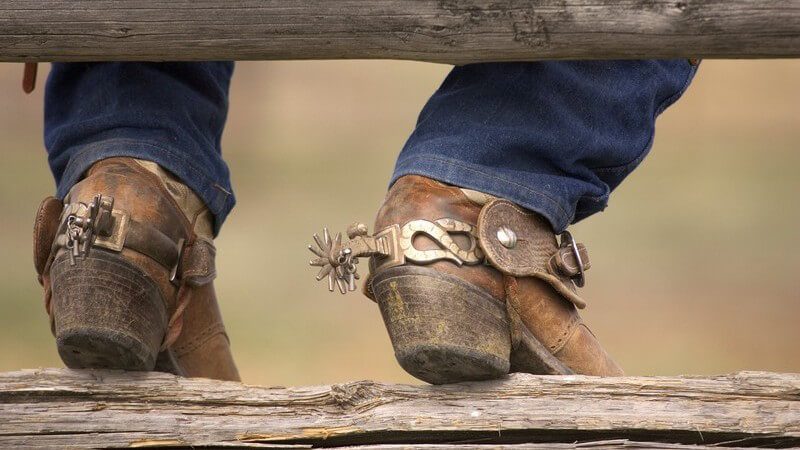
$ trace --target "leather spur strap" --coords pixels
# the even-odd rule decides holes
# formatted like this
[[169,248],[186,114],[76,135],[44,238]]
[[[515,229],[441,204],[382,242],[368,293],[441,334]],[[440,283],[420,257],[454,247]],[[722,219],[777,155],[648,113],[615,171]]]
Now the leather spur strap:
[[38,63],[24,63],[24,69],[22,85],[23,90],[26,94],[30,94],[35,89],[38,67]]
[[113,199],[98,194],[92,203],[87,204],[78,202],[65,205],[57,235],[53,243],[53,253],[63,248],[69,251],[72,265],[77,258],[86,256],[93,247],[102,248],[120,253],[124,247],[150,257],[171,273],[177,274],[177,267],[184,239],[175,242],[159,230],[149,225],[133,220],[128,212],[113,208]]
[[[480,213],[477,226],[451,218],[443,218],[433,221],[419,219],[387,227],[370,236],[365,224],[355,223],[348,228],[349,241],[343,242],[341,232],[334,237],[324,228],[322,237],[314,235],[316,246],[308,246],[316,258],[310,261],[310,265],[321,267],[316,280],[327,278],[330,292],[337,286],[342,293],[355,290],[355,279],[359,278],[356,269],[359,257],[371,257],[371,272],[410,263],[420,265],[447,259],[458,266],[487,264],[512,277],[536,277],[545,281],[579,308],[584,308],[587,304],[576,292],[575,286],[583,287],[586,272],[591,266],[585,245],[575,242],[570,233],[564,232],[560,244],[549,223],[543,218],[504,199],[487,199]],[[438,248],[421,250],[414,246],[415,237],[421,234],[438,243]],[[374,299],[367,280],[365,294]],[[455,240],[453,235],[460,235],[465,239]]]
[[584,245],[575,243],[570,234],[565,233],[560,246],[549,223],[542,217],[524,209],[507,200],[495,199],[485,205],[479,215],[477,228],[479,241],[489,263],[505,274],[517,277],[536,277],[548,282],[555,289],[579,308],[584,308],[587,303],[576,293],[575,284],[582,286],[584,273],[590,266],[588,253]]
[[185,281],[197,286],[210,282],[216,275],[214,262],[215,256],[215,248],[212,241],[198,236],[188,236],[175,241],[153,226],[132,219],[127,211],[113,208],[113,198],[98,194],[91,203],[72,203],[65,206],[61,215],[61,219],[51,251],[56,251],[60,248],[66,248],[74,258],[85,256],[92,247],[102,248],[116,252],[120,252],[125,248],[138,252],[154,260],[170,273],[170,280],[176,282]]

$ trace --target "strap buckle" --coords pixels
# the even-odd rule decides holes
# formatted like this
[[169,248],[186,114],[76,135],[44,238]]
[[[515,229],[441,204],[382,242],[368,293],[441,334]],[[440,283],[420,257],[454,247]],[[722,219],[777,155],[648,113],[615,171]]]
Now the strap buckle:
[[111,209],[110,214],[111,219],[108,229],[100,231],[95,238],[95,246],[105,248],[117,252],[121,252],[124,246],[129,227],[130,219],[130,214],[124,210],[116,209]]
[[175,285],[178,285],[180,281],[178,278],[178,272],[182,257],[184,248],[185,240],[184,238],[180,238],[177,243],[176,247],[177,251],[177,255],[175,263],[170,271],[169,281]]
[[577,287],[584,287],[585,283],[585,266],[576,242],[570,232],[566,231],[560,234],[561,240],[560,248],[570,248],[577,264],[578,274],[572,277],[571,278]]

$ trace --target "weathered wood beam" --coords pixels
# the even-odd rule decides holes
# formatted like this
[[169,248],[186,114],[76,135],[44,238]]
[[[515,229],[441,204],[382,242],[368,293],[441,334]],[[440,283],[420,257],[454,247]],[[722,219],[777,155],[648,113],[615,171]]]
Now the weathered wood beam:
[[0,4],[0,61],[228,60],[323,59],[400,59],[452,63],[557,59],[660,58],[753,58],[800,57],[800,0],[354,0],[125,0],[3,0]]
[[580,376],[537,376],[517,374],[498,381],[437,386],[389,385],[366,381],[327,386],[288,388],[270,388],[207,380],[179,378],[168,374],[44,369],[0,374],[0,447],[55,446],[201,445],[360,446],[395,444],[544,444],[570,446],[593,440],[612,447],[639,441],[641,446],[693,444],[751,446],[800,446],[800,374],[749,372],[713,377],[644,377],[604,378]]

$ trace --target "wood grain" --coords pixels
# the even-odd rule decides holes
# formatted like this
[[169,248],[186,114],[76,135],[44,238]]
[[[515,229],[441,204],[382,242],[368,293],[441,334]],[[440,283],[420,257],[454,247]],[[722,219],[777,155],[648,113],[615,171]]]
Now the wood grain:
[[369,446],[396,444],[555,444],[569,448],[591,445],[610,447],[670,445],[800,446],[800,374],[748,372],[712,377],[640,377],[606,378],[579,376],[539,376],[516,374],[498,381],[437,386],[390,385],[367,381],[325,386],[270,388],[199,379],[185,379],[166,374],[47,369],[0,373],[0,447],[39,445],[61,447],[152,445],[230,445]]
[[800,57],[800,0],[358,0],[126,0],[3,0],[0,4],[0,61],[231,60],[342,59],[400,59],[450,63],[560,59],[658,58],[755,58]]

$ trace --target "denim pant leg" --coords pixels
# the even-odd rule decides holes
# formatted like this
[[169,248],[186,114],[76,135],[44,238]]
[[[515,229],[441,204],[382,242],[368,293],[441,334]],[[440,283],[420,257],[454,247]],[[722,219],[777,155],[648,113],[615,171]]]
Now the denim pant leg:
[[549,219],[557,233],[569,225],[605,208],[610,193],[643,159],[652,145],[656,117],[686,90],[697,68],[686,60],[636,60],[475,64],[455,67],[421,112],[416,127],[399,156],[391,182],[408,173],[427,176],[443,182],[500,196],[541,214]]
[[50,167],[55,177],[58,198],[63,198],[93,163],[109,157],[124,156],[154,161],[174,174],[198,194],[215,216],[215,235],[235,203],[228,168],[221,156],[220,142],[228,108],[228,90],[233,68],[232,62],[198,62],[194,63],[73,63],[53,64],[45,90],[45,142]]

